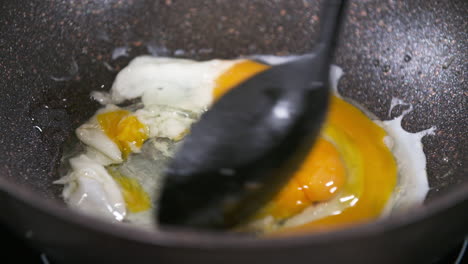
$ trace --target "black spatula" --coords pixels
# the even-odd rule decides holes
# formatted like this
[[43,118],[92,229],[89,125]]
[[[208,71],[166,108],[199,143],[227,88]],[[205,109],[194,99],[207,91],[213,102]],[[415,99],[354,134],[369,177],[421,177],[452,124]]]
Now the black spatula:
[[332,57],[345,7],[345,0],[323,0],[320,19],[321,29],[319,42],[311,54],[304,55],[300,59],[273,67],[244,82],[232,89],[213,105],[192,128],[191,133],[185,139],[181,147],[168,167],[157,214],[160,224],[203,229],[220,229],[235,226],[253,214],[271,198],[289,178],[301,163],[313,144],[319,132],[327,109],[329,94],[328,84],[330,61]]

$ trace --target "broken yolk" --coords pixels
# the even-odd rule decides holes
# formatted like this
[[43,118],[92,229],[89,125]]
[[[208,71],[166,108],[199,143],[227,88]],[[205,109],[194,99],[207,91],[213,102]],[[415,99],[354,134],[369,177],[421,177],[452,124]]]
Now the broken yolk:
[[346,176],[346,170],[338,152],[333,145],[333,144],[320,137],[292,178],[273,200],[269,202],[256,218],[264,216],[270,215],[278,219],[284,219],[300,212],[307,207],[316,202],[326,201],[334,197],[344,184]]
[[344,227],[353,224],[362,223],[377,218],[382,212],[395,188],[397,180],[397,166],[392,154],[384,142],[386,135],[385,130],[373,122],[361,110],[333,95],[331,101],[328,115],[322,131],[323,135],[332,139],[346,165],[348,175],[343,190],[343,194],[338,198],[346,207],[334,214],[297,226],[284,228],[279,230],[279,235],[315,231],[324,231],[334,228]]
[[151,208],[151,200],[149,196],[142,187],[138,180],[121,175],[118,171],[111,167],[107,170],[112,176],[114,180],[118,183],[121,189],[121,192],[125,202],[126,207],[130,212],[135,213],[145,211]]
[[115,177],[116,182],[120,185],[122,192],[123,197],[127,208],[130,212],[135,213],[148,210],[151,206],[151,201],[148,194],[144,190],[136,179],[125,177]]
[[242,60],[231,67],[221,75],[215,81],[216,85],[213,91],[213,95],[214,99],[218,99],[220,97],[229,90],[242,82],[256,74],[262,72],[270,67],[267,65],[248,60]]
[[[303,162],[288,182],[269,203],[257,213],[254,219],[258,219],[268,216],[272,216],[277,220],[287,219],[301,213],[305,208],[321,203],[334,201],[340,203],[340,210],[331,212],[327,216],[293,227],[284,227],[280,229],[280,233],[289,233],[326,230],[333,227],[338,227],[370,220],[380,215],[396,185],[397,169],[393,155],[384,143],[385,131],[354,106],[333,95],[330,102],[329,112],[320,137]],[[213,97],[217,99],[230,89],[250,77],[270,67],[253,61],[244,60],[234,65],[216,80],[216,86],[213,92]]]
[[137,119],[137,117],[130,115],[130,112],[125,110],[117,110],[115,111],[108,112],[97,115],[98,122],[105,133],[119,148],[122,154],[122,157],[125,158],[133,151],[140,148],[144,142],[148,137],[148,128]]

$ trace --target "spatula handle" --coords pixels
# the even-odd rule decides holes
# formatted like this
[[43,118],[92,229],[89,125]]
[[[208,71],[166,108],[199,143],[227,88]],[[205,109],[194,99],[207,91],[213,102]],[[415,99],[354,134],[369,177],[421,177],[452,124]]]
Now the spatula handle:
[[332,52],[335,48],[343,20],[345,19],[345,12],[348,0],[323,0],[320,10],[320,30],[319,45],[325,50],[321,50],[330,55],[328,53]]

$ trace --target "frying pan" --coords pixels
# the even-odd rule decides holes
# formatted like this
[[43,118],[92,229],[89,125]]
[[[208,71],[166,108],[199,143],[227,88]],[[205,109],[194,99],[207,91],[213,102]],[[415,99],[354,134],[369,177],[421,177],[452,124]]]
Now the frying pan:
[[339,85],[341,94],[358,102],[384,121],[400,114],[405,108],[399,107],[388,113],[392,98],[398,98],[413,105],[413,111],[406,115],[402,124],[407,131],[415,132],[436,126],[435,135],[423,138],[431,190],[423,206],[405,214],[334,232],[273,239],[258,239],[228,235],[174,231],[147,232],[127,226],[115,225],[79,214],[66,208],[60,197],[60,187],[51,183],[58,178],[58,169],[62,148],[77,126],[89,118],[99,106],[88,97],[92,90],[108,90],[117,72],[135,56],[145,54],[203,59],[216,58],[233,58],[254,54],[288,55],[305,53],[312,48],[318,29],[318,0],[275,1],[229,0],[160,1],[146,0],[28,1],[2,0],[0,6],[0,220],[32,245],[42,250],[56,261],[66,263],[190,262],[219,263],[298,263],[304,261],[319,263],[429,263],[460,241],[468,232],[467,129],[466,84],[464,80],[467,68],[467,1],[408,0],[400,1],[357,0],[350,3],[349,13],[334,61],[346,72]]

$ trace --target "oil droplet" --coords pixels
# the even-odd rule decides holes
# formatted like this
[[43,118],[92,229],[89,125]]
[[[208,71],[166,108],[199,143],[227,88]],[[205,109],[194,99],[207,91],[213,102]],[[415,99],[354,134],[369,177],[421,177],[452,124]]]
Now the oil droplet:
[[372,62],[375,67],[377,67],[381,64],[380,63],[379,59],[374,59]]
[[404,61],[406,62],[410,62],[412,58],[411,56],[407,54],[407,55],[404,56]]
[[387,65],[384,65],[382,69],[384,73],[385,72],[386,73],[390,71],[391,68],[390,65],[386,64]]
[[452,57],[448,59],[442,66],[442,67],[444,70],[448,69],[453,62],[455,58],[456,57]]
[[38,131],[42,133],[44,131],[38,126],[34,126],[32,127],[38,130]]

